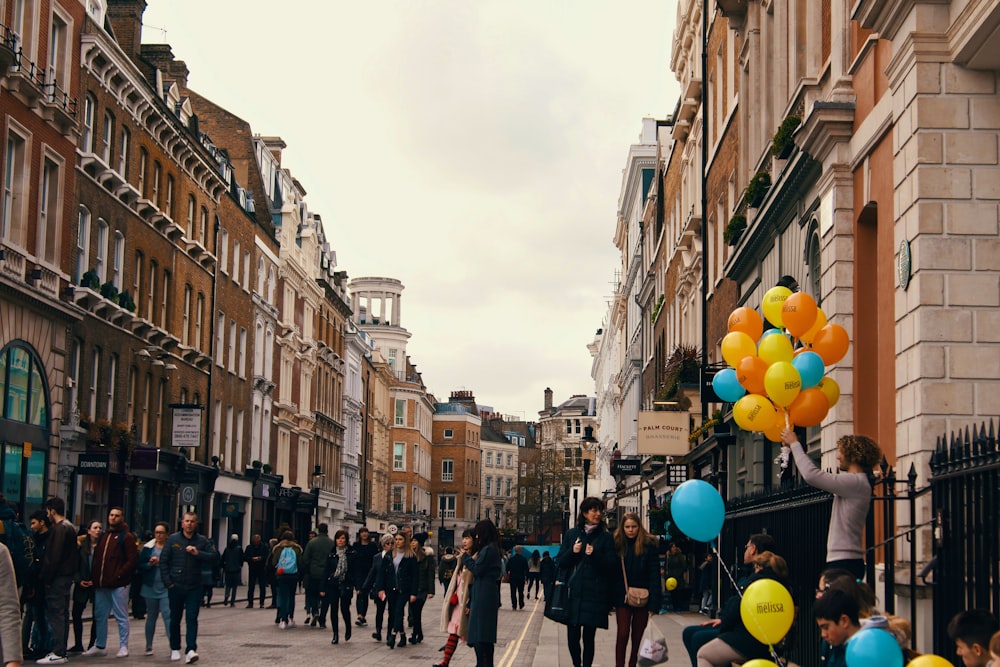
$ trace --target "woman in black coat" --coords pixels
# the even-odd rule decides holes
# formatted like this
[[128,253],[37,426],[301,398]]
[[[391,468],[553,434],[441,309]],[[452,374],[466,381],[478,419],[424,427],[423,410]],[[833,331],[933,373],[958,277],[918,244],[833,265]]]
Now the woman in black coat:
[[[628,663],[629,667],[636,667],[640,645],[651,612],[655,614],[660,608],[662,595],[660,582],[659,559],[656,543],[643,527],[637,514],[630,512],[623,514],[622,522],[614,535],[616,553],[621,565],[617,571],[619,575],[614,595],[617,628],[616,649],[616,667],[625,667],[625,656],[630,636],[632,644]],[[649,595],[644,606],[638,607],[630,606],[625,599],[627,587],[647,589]]]
[[476,655],[476,667],[493,667],[494,648],[497,636],[497,620],[500,603],[500,591],[498,583],[502,575],[499,534],[493,522],[487,519],[478,522],[474,528],[472,554],[463,552],[461,564],[471,572],[473,578],[470,587],[469,618],[468,624],[467,643],[474,648]]
[[384,553],[381,562],[376,584],[378,598],[386,602],[389,613],[386,642],[390,649],[395,647],[398,634],[398,644],[401,648],[406,645],[406,638],[404,620],[404,611],[406,604],[415,602],[418,585],[418,568],[417,561],[409,542],[402,533],[397,533],[394,538],[394,546],[392,550]]
[[597,497],[587,497],[581,503],[577,527],[567,531],[555,560],[558,568],[569,572],[569,620],[567,624],[567,636],[569,651],[574,667],[591,667],[594,659],[596,629],[608,629],[608,613],[610,609],[615,578],[607,575],[619,568],[612,536],[607,530],[602,519],[605,504]]
[[339,629],[338,610],[344,620],[345,628],[344,638],[346,642],[351,639],[351,610],[350,605],[353,598],[353,584],[357,576],[354,570],[357,562],[354,548],[348,544],[348,532],[342,529],[335,533],[334,546],[327,558],[323,580],[324,584],[320,592],[320,613],[312,621],[313,626],[318,622],[321,628],[326,628],[326,619],[329,611],[332,630],[331,644],[339,644]]

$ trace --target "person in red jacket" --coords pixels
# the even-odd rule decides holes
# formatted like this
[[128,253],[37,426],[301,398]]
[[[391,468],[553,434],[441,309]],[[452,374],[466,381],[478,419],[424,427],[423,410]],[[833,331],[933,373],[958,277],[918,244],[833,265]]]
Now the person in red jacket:
[[95,644],[82,655],[106,655],[109,612],[113,613],[118,625],[120,647],[116,657],[125,657],[129,655],[128,646],[130,628],[128,610],[128,587],[137,568],[138,556],[137,542],[124,520],[123,510],[119,507],[112,507],[109,512],[107,529],[98,542],[93,557],[92,579],[95,590],[94,610]]

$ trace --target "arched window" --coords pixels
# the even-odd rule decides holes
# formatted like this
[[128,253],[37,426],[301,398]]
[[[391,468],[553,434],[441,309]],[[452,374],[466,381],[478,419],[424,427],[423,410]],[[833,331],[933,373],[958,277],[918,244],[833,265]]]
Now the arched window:
[[15,341],[4,348],[0,354],[0,394],[3,402],[0,406],[0,416],[8,420],[25,423],[45,428],[49,428],[48,388],[45,383],[45,372],[38,356],[32,349],[22,342]]
[[806,250],[806,261],[808,269],[809,292],[814,298],[818,306],[822,304],[822,295],[821,280],[822,272],[821,257],[822,253],[821,242],[816,221],[812,220],[810,227],[810,231],[808,237],[808,244]]

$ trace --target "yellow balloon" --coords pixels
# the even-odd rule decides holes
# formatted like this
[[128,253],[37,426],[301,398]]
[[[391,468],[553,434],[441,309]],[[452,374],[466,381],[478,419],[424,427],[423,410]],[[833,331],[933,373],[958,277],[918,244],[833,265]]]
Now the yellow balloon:
[[754,341],[748,334],[739,331],[735,331],[727,334],[723,339],[721,343],[721,349],[723,357],[730,366],[735,368],[744,357],[756,355],[756,346]]
[[767,398],[758,394],[748,394],[739,399],[734,406],[733,411],[734,419],[741,428],[748,431],[762,432],[768,430],[773,424],[776,418],[775,408]]
[[678,587],[678,583],[675,577],[671,577],[665,580],[665,586],[668,591],[673,591]]
[[771,364],[781,361],[790,362],[794,355],[794,351],[791,342],[788,337],[782,334],[772,334],[761,339],[757,354],[762,359],[769,364]]
[[765,318],[775,326],[783,328],[784,326],[782,315],[782,311],[785,301],[793,292],[786,287],[781,286],[777,286],[768,290],[765,294],[762,303],[762,308]]
[[816,317],[814,323],[806,333],[804,333],[799,337],[802,342],[809,343],[812,341],[816,333],[828,323],[827,318],[821,308],[817,308]]
[[778,667],[778,665],[772,661],[764,659],[754,659],[743,663],[742,664],[743,667]]
[[[931,654],[925,654],[917,657],[907,663],[906,667],[952,667],[952,663],[948,660],[939,656]],[[746,667],[746,663],[744,663],[744,667]]]
[[748,586],[744,593],[740,606],[741,617],[748,632],[759,641],[771,647],[781,641],[791,628],[794,618],[794,605],[791,595],[783,585],[772,579],[759,579]]
[[817,386],[823,393],[826,397],[831,408],[839,401],[840,393],[840,389],[838,383],[830,377],[824,377]]
[[764,382],[768,398],[775,404],[786,408],[800,393],[802,386],[801,376],[797,369],[788,361],[779,361],[772,364],[765,373]]

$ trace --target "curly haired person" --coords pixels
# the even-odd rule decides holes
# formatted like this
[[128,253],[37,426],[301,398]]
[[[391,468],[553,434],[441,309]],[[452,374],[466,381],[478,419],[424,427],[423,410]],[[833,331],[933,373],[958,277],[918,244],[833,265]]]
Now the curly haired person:
[[789,448],[803,480],[813,487],[830,492],[834,496],[827,542],[826,568],[841,568],[851,572],[859,581],[865,577],[864,548],[862,542],[862,533],[873,492],[874,478],[873,469],[881,461],[882,453],[877,443],[869,437],[861,435],[849,435],[839,438],[837,455],[839,474],[820,470],[804,451],[794,431],[786,429],[782,433],[782,441]]

